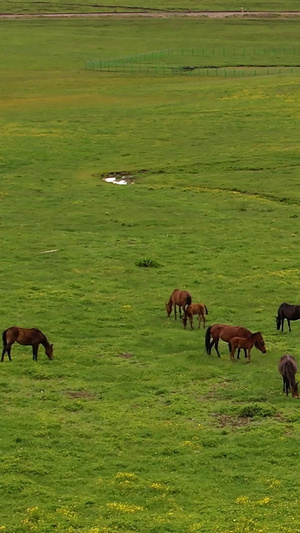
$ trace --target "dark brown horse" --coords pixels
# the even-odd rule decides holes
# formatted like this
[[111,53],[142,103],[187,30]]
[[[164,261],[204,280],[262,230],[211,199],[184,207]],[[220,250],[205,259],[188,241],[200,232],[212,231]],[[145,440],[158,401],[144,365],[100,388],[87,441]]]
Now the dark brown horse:
[[261,333],[260,332],[256,332],[247,337],[235,337],[231,338],[229,342],[230,352],[230,357],[233,362],[234,360],[234,356],[237,349],[243,349],[247,351],[247,362],[250,363],[250,359],[251,351],[254,345],[258,349],[263,353],[266,353],[265,343]]
[[291,333],[290,321],[299,320],[300,318],[300,305],[291,305],[287,303],[282,303],[278,309],[278,313],[276,319],[277,330],[280,330],[280,326],[283,333],[284,323],[284,319],[286,319],[288,323],[289,330]]
[[[205,345],[207,353],[211,355],[211,350],[214,345],[219,358],[220,356],[221,358],[218,348],[219,341],[220,339],[228,343],[232,337],[247,337],[251,335],[251,331],[244,327],[227,325],[223,324],[214,324],[207,329],[205,340]],[[247,358],[247,353],[245,349],[244,351]],[[239,355],[240,349],[238,349],[238,359]]]
[[189,292],[187,291],[182,291],[178,289],[175,289],[172,293],[168,302],[167,301],[166,306],[167,316],[169,317],[172,311],[173,305],[174,307],[174,315],[176,320],[177,318],[176,306],[180,307],[179,308],[179,312],[180,318],[182,317],[181,312],[182,308],[184,312],[186,307],[192,303],[192,298]]
[[208,315],[208,311],[206,306],[204,304],[200,303],[192,303],[185,308],[184,317],[182,320],[184,329],[186,328],[187,323],[188,319],[190,323],[191,329],[193,329],[193,315],[198,315],[198,330],[200,327],[201,321],[203,321],[203,328],[205,328],[205,322],[206,324],[205,315]]
[[10,361],[11,361],[11,356],[10,354],[12,345],[17,342],[21,345],[31,345],[33,353],[33,360],[37,360],[38,352],[39,345],[41,344],[45,347],[45,352],[49,359],[53,359],[53,344],[49,343],[46,337],[40,330],[35,328],[29,329],[17,327],[11,327],[3,331],[2,335],[3,343],[3,349],[2,353],[1,362],[3,362],[5,353],[7,353]]
[[293,356],[285,355],[281,357],[278,366],[279,373],[282,375],[283,381],[283,392],[286,392],[287,396],[289,392],[289,388],[291,388],[292,397],[299,398],[298,391],[298,382],[296,382],[295,377],[297,370],[297,365],[295,360]]

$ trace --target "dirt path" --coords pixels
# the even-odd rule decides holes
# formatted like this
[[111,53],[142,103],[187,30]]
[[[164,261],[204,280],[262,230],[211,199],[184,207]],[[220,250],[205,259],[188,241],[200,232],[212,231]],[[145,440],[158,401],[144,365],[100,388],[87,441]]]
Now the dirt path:
[[45,18],[49,19],[54,18],[99,18],[103,17],[120,18],[140,17],[147,18],[166,18],[181,17],[194,18],[198,17],[217,18],[242,17],[251,18],[276,18],[281,17],[283,18],[300,17],[300,11],[275,12],[259,11],[211,11],[195,12],[191,11],[181,12],[171,11],[165,12],[161,11],[155,12],[156,11],[150,12],[146,11],[144,12],[108,12],[86,13],[51,13],[29,14],[0,14],[0,19],[28,19]]

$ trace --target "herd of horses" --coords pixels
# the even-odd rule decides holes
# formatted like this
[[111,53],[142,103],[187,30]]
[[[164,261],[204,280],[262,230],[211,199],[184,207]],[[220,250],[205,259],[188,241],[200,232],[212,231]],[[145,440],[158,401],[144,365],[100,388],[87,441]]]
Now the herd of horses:
[[[263,353],[266,353],[265,343],[262,335],[260,331],[253,333],[244,327],[221,324],[214,324],[208,327],[205,337],[205,345],[206,351],[210,356],[213,346],[219,358],[221,357],[218,346],[220,339],[228,343],[231,361],[235,361],[235,354],[237,351],[237,360],[240,356],[240,350],[243,349],[248,363],[250,363],[251,351],[254,346]],[[192,303],[192,295],[187,291],[182,291],[176,288],[172,293],[166,305],[167,316],[170,317],[173,307],[175,319],[177,319],[177,306],[179,311],[179,315],[185,329],[189,319],[191,329],[193,329],[193,316],[198,314],[198,330],[202,320],[204,329],[206,322],[205,316],[209,314],[207,308],[203,303]],[[278,366],[278,370],[283,379],[283,391],[288,395],[290,389],[292,396],[298,398],[298,384],[295,378],[297,371],[297,365],[293,356],[289,355],[284,355],[280,360]],[[279,307],[276,319],[277,330],[283,331],[284,327],[284,320],[286,319],[288,323],[289,331],[291,331],[290,322],[296,320],[300,319],[300,305],[291,305],[283,302]]]
[[[248,363],[250,363],[251,351],[254,346],[263,353],[266,353],[265,343],[261,332],[257,332],[253,333],[245,327],[227,325],[225,324],[215,324],[208,327],[205,337],[205,346],[207,354],[211,354],[211,351],[214,346],[217,356],[221,358],[218,346],[220,339],[228,343],[230,354],[230,359],[234,362],[236,350],[238,359],[242,348]],[[46,336],[38,328],[30,328],[10,327],[2,332],[3,346],[1,361],[2,363],[6,352],[11,362],[11,347],[16,342],[22,345],[32,345],[33,360],[37,361],[39,345],[42,344],[49,359],[53,360],[53,344],[50,344]],[[199,329],[202,321],[205,329],[206,321],[205,316],[208,315],[208,309],[203,303],[192,303],[192,298],[189,292],[175,289],[172,293],[166,305],[167,315],[169,317],[174,307],[175,320],[177,317],[177,308],[178,306],[180,319],[182,319],[184,329],[189,321],[191,329],[193,329],[193,316],[198,315],[198,327]],[[298,398],[298,384],[295,378],[297,370],[297,365],[293,356],[289,355],[285,355],[279,360],[278,369],[283,379],[283,391],[288,395],[290,389],[293,396]],[[279,307],[276,319],[277,330],[283,331],[285,318],[287,320],[289,329],[291,332],[290,322],[296,320],[300,319],[300,305],[291,305],[283,302]]]

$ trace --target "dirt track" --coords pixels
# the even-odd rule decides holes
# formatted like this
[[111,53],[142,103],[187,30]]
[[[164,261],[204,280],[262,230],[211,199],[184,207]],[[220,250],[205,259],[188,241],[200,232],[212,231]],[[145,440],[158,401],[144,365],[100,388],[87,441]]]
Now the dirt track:
[[242,17],[245,18],[283,18],[300,17],[300,11],[277,12],[239,11],[214,11],[192,12],[194,11],[178,12],[173,11],[165,12],[164,11],[152,12],[144,11],[146,12],[108,12],[86,13],[58,13],[24,14],[0,14],[0,19],[18,19],[53,18],[99,18],[103,17],[120,18],[140,17],[147,18],[164,18],[181,17],[194,18],[198,17],[217,18]]

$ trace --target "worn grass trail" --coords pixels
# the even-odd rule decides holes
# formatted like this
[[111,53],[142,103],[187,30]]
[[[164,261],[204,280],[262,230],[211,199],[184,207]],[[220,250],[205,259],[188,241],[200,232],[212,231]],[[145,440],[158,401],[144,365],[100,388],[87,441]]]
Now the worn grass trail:
[[[7,360],[0,366],[1,414],[1,531],[12,533],[63,531],[88,533],[149,532],[291,533],[299,528],[296,468],[300,433],[298,403],[283,396],[276,362],[285,350],[299,357],[299,324],[292,323],[292,334],[276,332],[274,315],[283,300],[296,303],[300,285],[298,273],[299,164],[297,138],[299,83],[297,75],[240,80],[105,76],[83,71],[84,60],[102,49],[106,58],[149,49],[150,45],[173,47],[178,34],[199,44],[198,25],[181,22],[70,22],[48,23],[4,23],[0,38],[8,42],[3,71],[1,110],[1,298],[0,305],[2,329],[12,325],[40,328],[54,344],[55,360],[48,361],[41,347],[37,364],[33,364],[30,348],[13,345],[11,364]],[[204,330],[184,331],[180,322],[166,318],[164,304],[175,287],[190,289],[194,298],[207,304],[209,323],[226,322],[262,331],[268,351],[266,356],[253,349],[251,365],[230,362],[227,345],[221,345],[222,360],[204,353]],[[238,43],[256,33],[261,43],[275,31],[275,26],[256,25],[251,27],[234,21]],[[200,38],[207,44],[212,35],[228,44],[232,30],[225,23],[207,23]],[[100,174],[112,171],[131,171],[136,183],[124,187],[103,183]],[[296,36],[297,24],[276,24],[289,45]],[[136,263],[148,258],[160,264],[157,268],[139,268]]]
[[229,0],[220,0],[216,3],[209,0],[205,2],[192,2],[188,0],[184,3],[174,0],[163,0],[163,2],[157,2],[157,0],[143,1],[138,3],[132,0],[128,0],[122,4],[113,0],[103,4],[99,4],[91,3],[86,0],[73,0],[72,3],[66,1],[50,0],[41,0],[39,3],[31,1],[25,2],[21,0],[1,0],[0,5],[0,12],[6,14],[26,14],[49,13],[84,13],[109,12],[164,11],[220,11],[240,11],[243,9],[245,13],[248,11],[268,11],[272,12],[289,11],[298,11],[299,5],[293,0],[285,2],[266,0],[252,0],[243,8],[238,4]]

